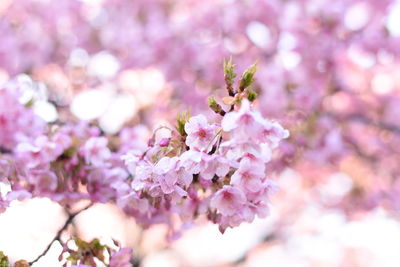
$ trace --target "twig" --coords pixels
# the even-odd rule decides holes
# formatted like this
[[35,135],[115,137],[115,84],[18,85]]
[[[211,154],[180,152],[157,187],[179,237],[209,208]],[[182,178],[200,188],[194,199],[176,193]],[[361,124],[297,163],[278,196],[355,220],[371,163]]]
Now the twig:
[[86,210],[92,206],[92,203],[88,205],[88,206],[77,212],[72,214],[69,214],[68,218],[65,222],[63,226],[59,229],[57,233],[53,239],[48,245],[46,248],[37,258],[30,262],[29,263],[30,266],[36,262],[42,257],[47,254],[51,247],[54,242],[57,241],[61,242],[61,235],[73,221],[77,215]]

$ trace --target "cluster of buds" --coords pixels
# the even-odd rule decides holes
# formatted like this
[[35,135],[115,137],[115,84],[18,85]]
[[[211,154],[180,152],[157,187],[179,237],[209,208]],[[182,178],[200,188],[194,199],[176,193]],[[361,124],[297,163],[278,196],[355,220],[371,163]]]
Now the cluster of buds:
[[[127,267],[132,266],[131,262],[132,254],[132,249],[130,248],[115,249],[107,245],[102,244],[98,239],[94,239],[89,242],[84,241],[79,238],[75,238],[74,240],[71,240],[64,245],[63,251],[59,258],[61,262],[65,253],[67,256],[65,262],[63,266],[77,266],[75,267],[98,266],[100,262],[106,266],[117,267]],[[119,246],[118,242],[114,241],[115,245]],[[73,242],[73,246],[69,244]]]
[[20,260],[16,261],[13,265],[11,265],[7,256],[1,251],[0,252],[0,267],[12,267],[10,266],[17,267],[28,267],[30,266],[28,262],[24,260]]

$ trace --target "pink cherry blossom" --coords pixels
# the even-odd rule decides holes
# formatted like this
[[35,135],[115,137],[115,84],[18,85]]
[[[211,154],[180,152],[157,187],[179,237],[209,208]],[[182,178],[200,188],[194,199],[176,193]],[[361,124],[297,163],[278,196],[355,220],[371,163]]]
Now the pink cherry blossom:
[[35,191],[39,194],[54,194],[58,186],[58,179],[56,175],[53,172],[49,171],[37,171],[35,170],[30,172],[28,179],[31,184],[35,186]]
[[204,167],[201,171],[201,177],[207,180],[211,180],[216,175],[219,177],[223,177],[227,175],[230,169],[231,165],[230,161],[224,157],[219,155],[210,155],[205,157],[206,158],[206,162]]
[[91,164],[95,166],[101,166],[105,164],[105,161],[109,159],[111,155],[111,153],[108,147],[107,148],[108,140],[104,137],[91,137],[91,138],[87,140],[85,144],[82,148],[81,153],[84,157],[87,164]]
[[29,168],[33,168],[43,164],[47,164],[52,161],[56,159],[57,157],[61,155],[64,150],[62,146],[56,143],[49,140],[47,136],[41,135],[36,138],[32,143],[24,142],[19,143],[16,148],[16,153],[18,158],[21,163],[25,164],[25,167]]
[[231,178],[231,184],[239,187],[245,192],[257,192],[262,189],[262,182],[265,177],[265,169],[264,165],[256,164],[245,158],[241,160],[239,167],[236,171]]
[[248,102],[245,98],[242,102],[240,110],[227,113],[222,120],[221,124],[223,130],[227,132],[232,132],[233,137],[239,140],[258,140],[258,138],[264,130],[265,121],[262,117],[260,113],[251,110],[249,100]]
[[127,248],[123,248],[116,252],[111,255],[110,262],[110,267],[130,267],[134,266],[131,264],[132,252],[132,250],[133,249],[125,247]]
[[27,108],[19,102],[20,92],[18,85],[10,84],[5,88],[0,87],[0,147],[11,149],[20,142],[27,141],[43,133],[45,129],[44,121],[33,113],[31,109]]
[[185,168],[189,173],[193,174],[197,174],[201,171],[202,167],[206,164],[205,159],[205,158],[209,156],[205,153],[196,149],[192,149],[182,153],[180,157],[179,166]]
[[186,140],[186,144],[191,148],[196,148],[202,150],[207,150],[207,152],[211,150],[213,145],[217,140],[215,137],[216,133],[216,126],[208,124],[206,117],[203,115],[196,115],[198,116],[191,117],[185,125],[185,131],[187,134]]
[[225,185],[222,189],[215,193],[215,194],[211,200],[210,206],[217,209],[222,215],[227,216],[231,216],[237,213],[241,213],[244,208],[245,208],[246,200],[245,194],[239,189],[231,186]]
[[136,169],[137,166],[142,159],[143,154],[144,153],[138,150],[132,150],[125,154],[121,157],[127,167],[129,172],[133,175],[135,175]]

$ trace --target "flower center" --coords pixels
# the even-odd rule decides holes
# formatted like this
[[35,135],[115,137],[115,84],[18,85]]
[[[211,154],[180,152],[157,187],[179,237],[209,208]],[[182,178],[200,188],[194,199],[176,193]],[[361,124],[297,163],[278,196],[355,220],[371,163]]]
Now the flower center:
[[198,136],[203,139],[204,138],[206,138],[207,134],[207,133],[204,129],[200,129],[198,132]]

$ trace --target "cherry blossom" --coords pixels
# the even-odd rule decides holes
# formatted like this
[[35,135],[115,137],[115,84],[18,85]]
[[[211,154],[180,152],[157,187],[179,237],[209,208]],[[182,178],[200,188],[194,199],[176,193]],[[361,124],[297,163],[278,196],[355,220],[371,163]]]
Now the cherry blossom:
[[110,150],[107,146],[108,141],[106,138],[102,137],[93,137],[88,140],[87,140],[85,144],[82,148],[81,152],[83,155],[87,164],[91,164],[95,166],[100,166],[104,164],[106,160],[110,158],[111,154]]
[[246,197],[243,191],[235,187],[225,185],[224,187],[215,194],[210,203],[211,207],[216,208],[222,215],[226,216],[230,216],[242,213],[245,208],[246,202]]
[[185,125],[185,131],[187,134],[186,143],[191,149],[196,148],[201,150],[205,150],[207,152],[211,150],[213,145],[216,141],[215,134],[216,136],[216,127],[208,124],[206,117],[203,115],[196,115],[198,116],[191,117]]

